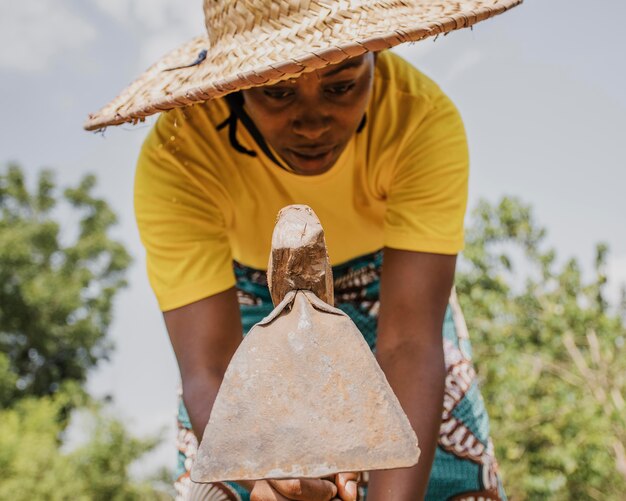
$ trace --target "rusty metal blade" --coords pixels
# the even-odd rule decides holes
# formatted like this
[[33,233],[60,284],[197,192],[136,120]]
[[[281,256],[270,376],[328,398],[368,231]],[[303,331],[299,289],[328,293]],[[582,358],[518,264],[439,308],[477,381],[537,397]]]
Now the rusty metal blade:
[[418,463],[419,450],[415,433],[362,335],[347,315],[325,303],[309,291],[291,291],[269,316],[253,328],[240,345],[227,370],[213,408],[191,475],[193,482],[208,482],[267,478],[318,477],[346,471],[361,471],[407,467]]

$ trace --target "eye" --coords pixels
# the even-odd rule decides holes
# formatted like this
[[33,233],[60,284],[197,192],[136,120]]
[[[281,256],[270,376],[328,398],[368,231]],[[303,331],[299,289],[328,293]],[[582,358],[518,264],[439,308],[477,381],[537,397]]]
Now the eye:
[[294,91],[290,89],[272,88],[268,88],[264,90],[264,95],[272,99],[277,100],[282,100],[286,99],[290,97],[294,94]]
[[330,86],[325,89],[326,92],[332,95],[341,95],[346,94],[352,90],[355,86],[354,81],[349,83],[344,83]]

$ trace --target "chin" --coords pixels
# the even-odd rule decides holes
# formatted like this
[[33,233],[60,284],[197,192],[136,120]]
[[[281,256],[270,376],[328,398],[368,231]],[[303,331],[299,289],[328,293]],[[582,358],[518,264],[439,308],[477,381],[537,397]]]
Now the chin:
[[341,153],[333,152],[332,157],[330,158],[324,158],[307,160],[303,160],[300,158],[295,158],[291,155],[292,162],[288,162],[288,164],[294,172],[300,175],[310,175],[308,176],[323,174],[332,168],[336,163]]
[[297,165],[291,166],[296,173],[300,175],[309,175],[309,176],[322,174],[328,171],[335,165],[336,161],[325,165],[317,166],[306,165],[306,166],[301,165]]

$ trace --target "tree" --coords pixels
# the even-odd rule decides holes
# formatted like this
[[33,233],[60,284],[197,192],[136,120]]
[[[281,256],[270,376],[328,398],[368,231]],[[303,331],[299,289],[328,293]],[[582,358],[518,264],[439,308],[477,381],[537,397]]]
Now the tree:
[[483,393],[492,419],[493,436],[505,483],[511,499],[553,500],[586,499],[621,500],[626,492],[626,424],[624,399],[626,395],[625,312],[623,305],[611,306],[605,297],[607,247],[598,245],[592,279],[584,280],[580,265],[574,258],[560,265],[553,249],[544,249],[545,230],[538,226],[529,207],[514,199],[504,198],[496,207],[482,201],[474,212],[457,281],[459,295],[473,340],[479,375],[482,380]]
[[[113,298],[125,284],[124,274],[131,259],[122,244],[111,239],[108,232],[117,219],[106,202],[94,196],[95,177],[87,176],[76,186],[58,194],[50,171],[41,172],[32,193],[28,190],[23,171],[13,164],[0,172],[0,472],[0,499],[23,500],[137,500],[166,499],[150,482],[137,482],[129,477],[129,466],[158,443],[155,438],[139,439],[131,437],[119,420],[105,417],[101,405],[87,395],[83,388],[87,372],[109,356],[112,346],[105,335],[112,318]],[[63,448],[72,409],[90,413],[97,425],[87,443],[69,453]]]
[[157,491],[147,482],[134,482],[128,476],[128,466],[156,445],[155,439],[140,440],[130,436],[118,420],[104,418],[92,407],[93,417],[96,423],[95,430],[89,441],[73,452],[61,454],[59,437],[64,435],[65,426],[58,418],[68,406],[76,406],[76,388],[66,385],[52,396],[22,398],[9,409],[0,410],[0,498],[14,501],[47,500],[71,500],[97,501],[122,500],[129,501],[166,499],[165,495]]
[[[16,399],[27,395],[40,396],[53,394],[65,381],[84,382],[88,370],[109,356],[111,346],[105,335],[111,321],[112,299],[125,283],[123,275],[131,259],[122,244],[109,238],[108,232],[117,219],[106,203],[92,194],[96,178],[87,175],[77,187],[65,190],[61,198],[68,206],[59,206],[51,172],[45,171],[39,177],[34,194],[28,191],[22,171],[15,164],[0,175],[0,370],[4,382],[0,387],[0,405],[7,405]],[[63,217],[77,218],[74,228],[66,227],[63,235],[58,220]],[[74,230],[76,236],[68,245],[61,242]]]

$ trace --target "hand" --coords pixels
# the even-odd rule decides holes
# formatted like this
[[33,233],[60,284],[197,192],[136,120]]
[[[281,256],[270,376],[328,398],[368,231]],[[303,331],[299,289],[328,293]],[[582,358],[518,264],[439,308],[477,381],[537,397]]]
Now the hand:
[[250,494],[250,501],[328,501],[332,500],[357,501],[357,489],[358,473],[342,473],[328,479],[297,479],[275,480],[261,480],[256,482]]
[[301,501],[329,501],[336,498],[337,492],[337,487],[333,482],[323,479],[303,479],[267,480],[262,480],[256,481],[250,495],[250,501],[288,501],[292,500]]
[[355,472],[349,473],[340,473],[335,476],[335,484],[338,490],[337,497],[343,501],[357,501],[358,493],[357,484],[360,478],[360,474]]

